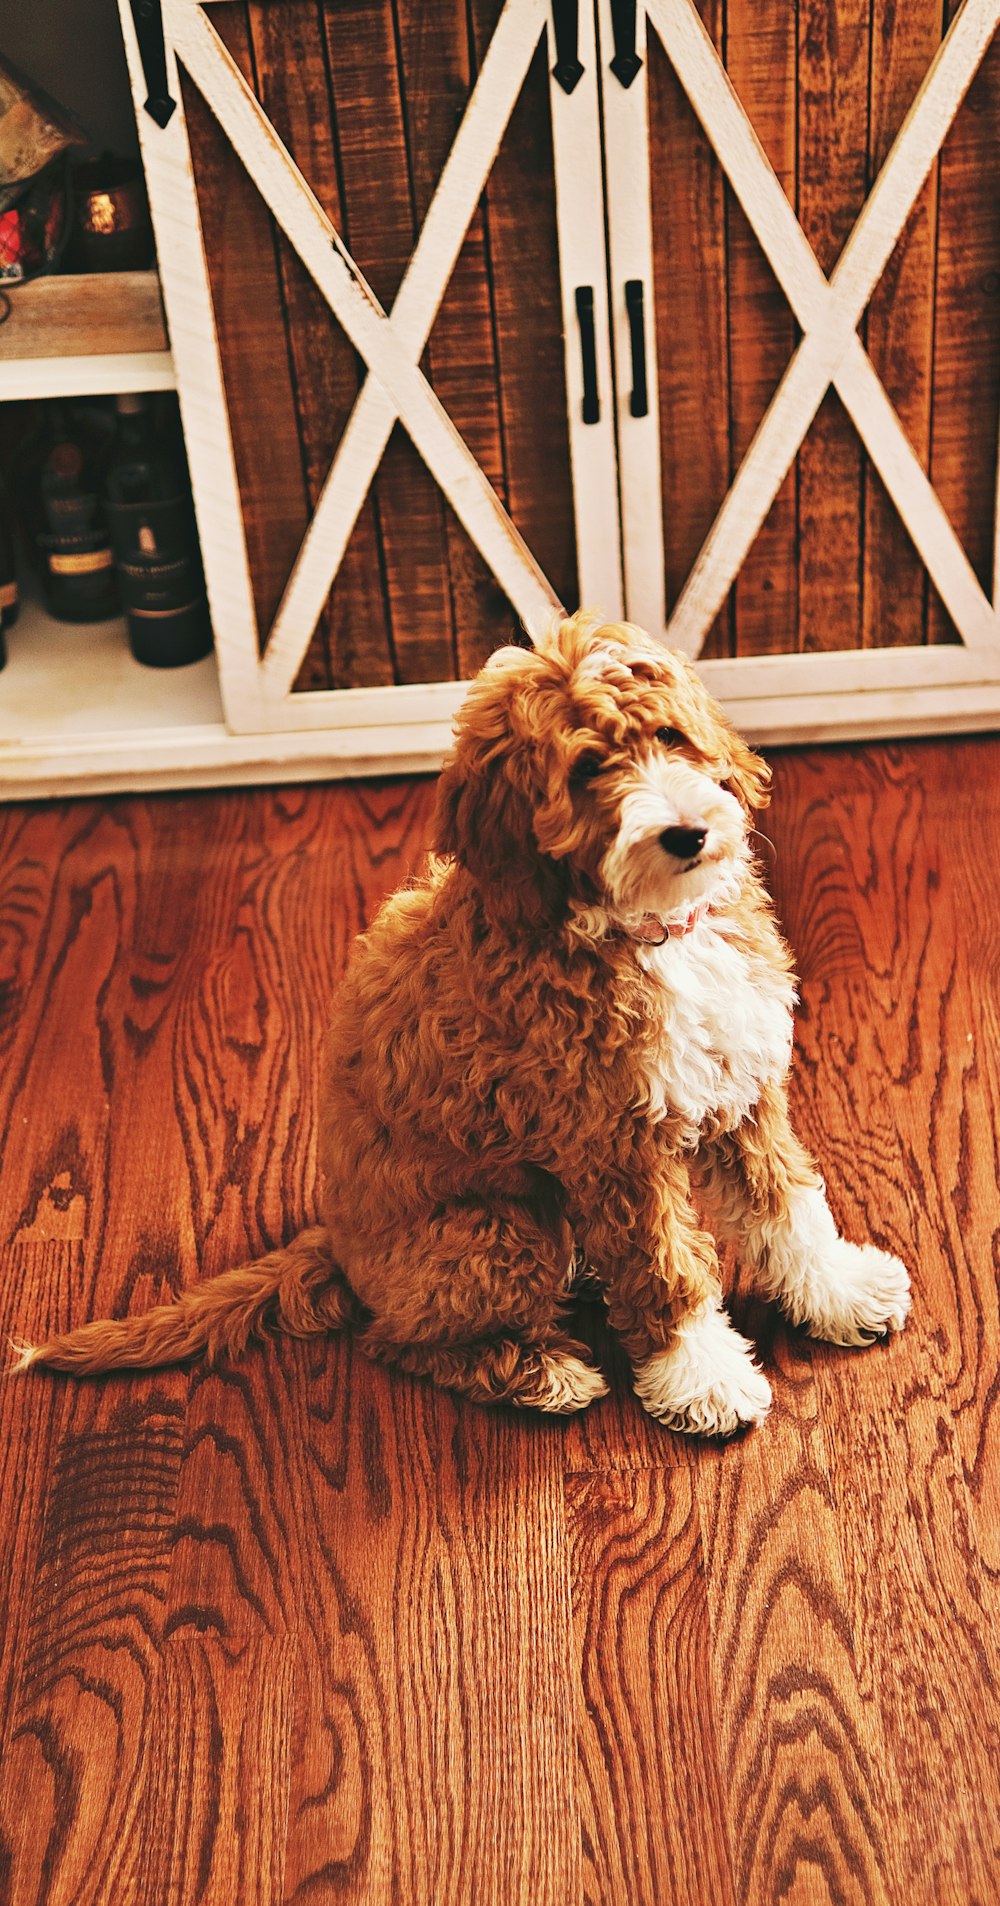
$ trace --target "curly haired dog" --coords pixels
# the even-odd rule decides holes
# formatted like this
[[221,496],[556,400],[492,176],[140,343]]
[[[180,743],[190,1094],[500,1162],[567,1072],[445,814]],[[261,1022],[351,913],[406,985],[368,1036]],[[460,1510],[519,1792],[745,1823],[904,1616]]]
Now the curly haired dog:
[[363,1353],[475,1399],[554,1411],[578,1410],[607,1389],[563,1324],[567,1297],[581,1261],[601,1282],[609,1317],[632,1362],[639,1399],[652,1414],[678,1430],[726,1435],[765,1416],[770,1387],[723,1309],[716,1246],[696,1213],[696,1197],[721,1235],[735,1239],[758,1289],[813,1335],[856,1346],[903,1324],[909,1304],[908,1274],[896,1258],[838,1237],[817,1170],[791,1131],[786,1100],[794,995],[790,963],[749,849],[749,819],[766,798],[769,773],[713,704],[692,667],[631,627],[569,618],[533,650],[501,648],[476,678],[458,717],[456,747],[440,781],[436,857],[424,878],[390,896],[353,952],[328,1041],[321,1115],[321,1224],[262,1261],[197,1285],[144,1316],[84,1325],[21,1358],[78,1373],[238,1351],[267,1325],[303,1336],[350,1323]]

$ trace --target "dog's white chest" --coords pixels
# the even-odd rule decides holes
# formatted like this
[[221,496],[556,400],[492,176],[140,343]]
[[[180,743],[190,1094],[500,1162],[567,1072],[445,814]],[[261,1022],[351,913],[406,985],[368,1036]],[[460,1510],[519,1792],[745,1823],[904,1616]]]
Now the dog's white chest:
[[639,958],[661,993],[662,1011],[659,1039],[647,1055],[645,1069],[649,1109],[657,1120],[669,1112],[683,1121],[682,1142],[693,1148],[707,1119],[719,1120],[730,1130],[750,1113],[764,1084],[785,1075],[791,1054],[793,990],[791,979],[763,958],[732,944],[710,920],[682,938],[668,939],[662,947],[642,948]]

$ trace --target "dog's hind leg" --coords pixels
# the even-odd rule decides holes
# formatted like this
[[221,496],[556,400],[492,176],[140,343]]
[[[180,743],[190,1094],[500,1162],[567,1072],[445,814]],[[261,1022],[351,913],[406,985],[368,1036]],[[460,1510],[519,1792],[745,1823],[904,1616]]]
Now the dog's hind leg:
[[563,1323],[572,1251],[570,1229],[556,1211],[546,1213],[509,1199],[491,1206],[471,1200],[441,1207],[423,1226],[393,1229],[377,1251],[370,1240],[351,1268],[372,1315],[368,1327],[357,1339],[359,1348],[370,1357],[410,1373],[424,1375],[481,1403],[503,1402],[555,1412],[579,1409],[607,1391],[603,1377],[586,1362],[587,1349],[566,1334]]
[[817,1338],[859,1347],[902,1327],[910,1307],[909,1277],[901,1261],[874,1246],[853,1244],[838,1235],[819,1172],[792,1131],[783,1087],[766,1088],[754,1113],[736,1131],[711,1142],[699,1156],[694,1175],[708,1211],[721,1232],[735,1240],[759,1293],[777,1302],[790,1320]]
[[585,1363],[577,1352],[582,1348],[570,1339],[553,1338],[543,1347],[508,1338],[486,1343],[463,1345],[402,1345],[381,1336],[376,1325],[357,1338],[357,1346],[366,1356],[412,1375],[429,1377],[438,1385],[482,1405],[505,1404],[553,1413],[576,1412],[607,1393],[607,1384],[599,1372]]

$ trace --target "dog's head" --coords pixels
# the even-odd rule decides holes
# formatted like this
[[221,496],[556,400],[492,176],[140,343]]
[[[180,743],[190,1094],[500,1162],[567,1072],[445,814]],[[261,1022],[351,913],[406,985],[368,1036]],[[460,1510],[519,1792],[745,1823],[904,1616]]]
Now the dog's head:
[[733,880],[747,863],[747,817],[766,802],[770,771],[732,728],[686,659],[663,649],[630,624],[599,625],[582,614],[562,622],[532,650],[498,649],[478,675],[457,717],[455,749],[441,776],[437,844],[474,874],[489,912],[511,924],[554,925],[566,917],[570,904],[601,907],[623,922],[650,914],[667,921]]

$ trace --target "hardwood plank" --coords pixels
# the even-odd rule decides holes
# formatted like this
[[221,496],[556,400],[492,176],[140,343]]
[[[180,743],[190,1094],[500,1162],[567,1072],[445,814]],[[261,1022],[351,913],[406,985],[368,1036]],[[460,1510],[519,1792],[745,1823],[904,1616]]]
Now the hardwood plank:
[[[726,235],[728,266],[728,335],[733,470],[738,468],[794,350],[796,332],[791,310],[737,200],[726,190]],[[726,0],[726,63],[728,72],[772,167],[790,201],[795,203],[797,34],[795,9],[762,9],[751,0]],[[736,655],[794,651],[797,646],[798,612],[797,497],[795,472],[789,471],[737,577],[733,591],[733,647]]]
[[[877,1711],[900,1784],[886,1796],[885,1831],[897,1896],[925,1903],[990,1898],[996,1884],[997,1743],[999,1499],[995,1484],[995,1373],[1000,1325],[993,1260],[997,1175],[996,1076],[976,1058],[991,1042],[996,986],[984,969],[974,917],[979,853],[1000,822],[993,782],[995,745],[962,742],[946,752],[933,743],[898,751],[852,751],[781,764],[797,826],[785,846],[807,878],[780,884],[804,974],[798,1124],[824,1160],[834,1205],[850,1235],[874,1237],[908,1258],[916,1271],[914,1314],[903,1340],[875,1358],[813,1352],[831,1462],[862,1692]],[[870,880],[870,847],[878,829],[879,880]],[[817,1117],[816,1081],[824,1080],[823,1112]],[[914,1835],[913,1818],[934,1824]]]
[[184,1378],[172,1375],[123,1385],[55,1385],[61,1416],[45,1498],[42,1535],[21,1627],[21,1659],[10,1718],[0,1797],[0,1844],[14,1899],[64,1905],[75,1898],[106,1906],[134,1894],[141,1868],[142,1791],[149,1746],[146,1724],[156,1667],[174,1497],[178,1478]]
[[[0,1762],[13,1714],[15,1689],[21,1666],[20,1656],[29,1612],[31,1585],[37,1571],[45,1493],[64,1408],[64,1395],[59,1385],[48,1386],[42,1395],[25,1385],[5,1382],[0,1383],[0,1502],[17,1505],[17,1514],[4,1518],[0,1528],[0,1580],[4,1585],[4,1618],[0,1623]],[[9,1246],[0,1251],[0,1341],[22,1337],[30,1341],[69,1327],[72,1289],[80,1280],[81,1243],[58,1240]]]
[[[1000,409],[1000,338],[995,320],[996,287],[1000,279],[1000,234],[994,214],[997,190],[996,150],[1000,127],[1000,42],[994,39],[947,136],[940,156],[934,327],[934,392],[929,473],[987,594],[992,594],[993,534],[997,462],[997,416]],[[955,640],[951,623],[932,589],[928,605],[928,641]],[[958,8],[950,3],[946,10],[949,20]]]
[[326,1349],[303,1431],[314,1511],[302,1593],[301,1755],[293,1771],[288,1886],[291,1898],[338,1886],[353,1900],[526,1902],[559,1902],[579,1896],[579,1830],[573,1793],[573,1703],[558,1427],[475,1410],[419,1382],[396,1382],[342,1345]]
[[[727,1797],[736,1897],[747,1906],[762,1906],[780,1897],[808,1903],[839,1899],[881,1903],[893,1898],[883,1823],[897,1771],[885,1755],[880,1716],[870,1711],[862,1694],[829,1461],[809,1350],[788,1342],[755,1313],[747,1333],[761,1345],[776,1399],[764,1434],[718,1451],[705,1447],[698,1456],[697,1491],[713,1630],[713,1671],[721,1750],[722,1784]],[[747,1329],[746,1313],[736,1307],[737,1322]]]
[[0,907],[6,966],[2,1026],[4,1064],[0,1068],[0,1234],[6,1243],[80,1238],[100,1229],[106,1193],[107,1085],[102,1037],[102,995],[114,963],[119,927],[118,863],[128,884],[129,842],[91,803],[74,808],[20,811],[19,822],[5,829],[3,886]]
[[[333,102],[345,240],[383,306],[390,309],[415,242],[416,228],[393,4],[372,6],[365,0],[342,0],[324,5],[322,14]],[[442,499],[434,481],[399,424],[391,434],[374,486],[398,681],[407,682],[455,679],[457,671],[453,610],[450,597]]]
[[[922,189],[902,236],[871,299],[863,329],[868,351],[924,468],[929,466],[934,318],[934,274],[938,185],[936,165]],[[893,646],[923,643],[926,633],[926,576],[921,562],[869,459],[864,460],[863,646]],[[941,40],[940,0],[921,0],[903,13],[889,0],[873,0],[871,35],[871,87],[869,133],[869,179],[874,181]]]
[[[507,501],[499,406],[498,369],[483,206],[474,215],[429,337],[427,356],[432,386],[502,501]],[[416,225],[422,226],[470,94],[474,78],[465,0],[429,8],[414,0],[398,0],[400,63]],[[513,610],[449,506],[444,509],[451,598],[454,612],[459,676],[471,677],[516,622]]]
[[596,1905],[670,1906],[697,1899],[725,1906],[735,1901],[711,1677],[711,1635],[694,1486],[694,1458],[666,1469],[640,1469],[629,1473],[578,1475],[567,1479],[567,1523],[570,1542],[579,1702],[579,1774],[585,1867],[583,1899]]
[[[324,42],[317,7],[294,0],[278,9],[268,4],[251,3],[249,13],[258,98],[336,230],[343,230],[343,218]],[[361,383],[356,355],[288,240],[277,233],[277,256],[293,372],[298,423],[310,509],[314,510]],[[370,496],[365,499],[297,682],[299,688],[389,685],[395,680],[374,507]]]
[[[656,300],[656,334],[662,449],[662,483],[667,612],[672,610],[729,486],[731,472],[727,322],[724,176],[713,150],[671,68],[654,30],[648,37],[650,172]],[[705,657],[732,653],[731,603],[720,611],[700,651]],[[713,41],[722,46],[724,18],[723,0],[699,0],[698,10]]]
[[[868,80],[870,25],[868,0],[801,0],[799,17],[797,185],[799,219],[824,271],[829,274],[865,200],[867,184]],[[799,524],[799,647],[805,650],[859,647],[862,630],[861,595],[862,452],[859,438],[838,400],[830,392],[819,409],[797,459]]]
[[[144,1794],[145,1822],[140,1879],[135,1898],[145,1906],[249,1906],[283,1899],[295,1644],[286,1639],[266,1644],[249,1643],[232,1656],[212,1638],[177,1639],[162,1649],[150,1703],[151,1764]],[[212,1756],[205,1754],[205,1742],[212,1742]]]
[[[544,35],[533,59],[486,186],[484,220],[496,329],[500,413],[509,513],[563,603],[570,609],[579,606],[562,328],[562,312],[556,227],[548,52]],[[498,0],[469,0],[476,64],[481,65],[499,13]]]
[[[721,1450],[673,1438],[641,1413],[593,1304],[579,1318],[612,1377],[612,1396],[574,1423],[482,1412],[365,1364],[347,1339],[260,1347],[230,1369],[74,1386],[58,1378],[0,1384],[0,1685],[8,1727],[0,1803],[0,1891],[53,1906],[137,1898],[553,1901],[681,1898],[965,1906],[995,1893],[1000,1585],[1000,1308],[994,1268],[1000,1178],[996,892],[984,874],[1000,843],[1000,742],[986,739],[786,752],[775,759],[775,892],[803,976],[795,1077],[796,1121],[820,1160],[843,1228],[903,1252],[915,1269],[914,1316],[893,1345],[857,1355],[794,1337],[736,1291],[736,1319],[758,1340],[777,1403],[762,1431]],[[0,1327],[17,1331],[147,1299],[291,1231],[309,1211],[319,1031],[352,934],[419,857],[430,825],[432,783],[384,783],[0,809],[0,1198]],[[51,1136],[73,1123],[75,1152]]]

